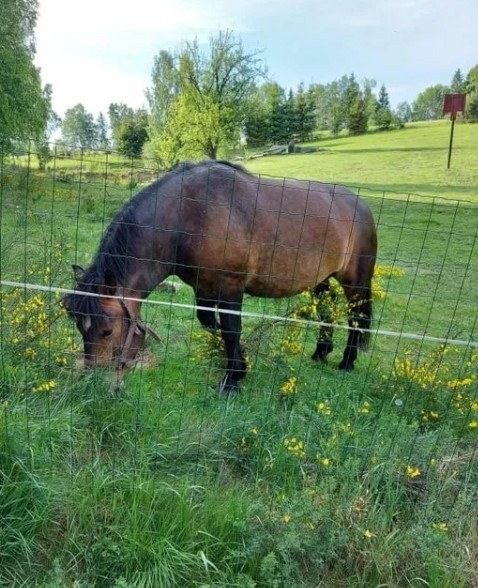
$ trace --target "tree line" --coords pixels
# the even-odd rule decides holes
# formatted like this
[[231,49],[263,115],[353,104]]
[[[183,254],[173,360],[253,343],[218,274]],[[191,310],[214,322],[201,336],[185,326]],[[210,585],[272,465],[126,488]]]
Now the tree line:
[[[383,131],[399,127],[413,120],[441,119],[444,93],[465,91],[468,95],[465,119],[478,122],[478,64],[465,74],[458,68],[448,86],[439,84],[426,88],[412,103],[402,102],[392,109],[386,87],[371,79],[358,80],[352,73],[325,84],[299,85],[294,91],[266,78],[265,66],[260,54],[247,52],[232,31],[222,31],[211,37],[207,51],[202,51],[196,41],[189,42],[176,52],[161,50],[154,59],[150,87],[145,90],[149,109],[134,109],[121,102],[109,104],[108,113],[95,116],[79,103],[66,111],[62,121],[51,107],[52,86],[42,86],[39,70],[32,64],[35,52],[34,33],[38,6],[36,0],[2,0],[0,7],[0,39],[8,39],[0,45],[0,136],[34,139],[43,166],[49,156],[48,138],[54,130],[61,128],[62,141],[70,149],[114,149],[128,156],[140,157],[144,150],[165,169],[186,158],[217,157],[220,150],[244,144],[253,147],[293,141],[308,141],[325,131],[333,135],[345,132],[354,135],[364,133],[371,127]],[[12,140],[3,140],[2,145],[12,148]]]

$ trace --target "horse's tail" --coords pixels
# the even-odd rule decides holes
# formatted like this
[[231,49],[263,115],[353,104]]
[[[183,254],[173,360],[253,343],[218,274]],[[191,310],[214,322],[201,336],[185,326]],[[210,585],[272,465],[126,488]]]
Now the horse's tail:
[[362,293],[363,297],[357,306],[356,313],[357,311],[358,333],[357,344],[360,349],[367,350],[369,346],[371,335],[370,331],[373,315],[373,308],[372,289],[371,284],[363,288]]
[[373,298],[372,283],[376,259],[376,250],[371,253],[362,254],[359,263],[359,274],[361,278],[361,284],[359,288],[358,297],[353,313],[355,321],[357,322],[357,328],[358,332],[357,343],[358,349],[367,350],[370,342],[371,335],[370,331],[373,317]]

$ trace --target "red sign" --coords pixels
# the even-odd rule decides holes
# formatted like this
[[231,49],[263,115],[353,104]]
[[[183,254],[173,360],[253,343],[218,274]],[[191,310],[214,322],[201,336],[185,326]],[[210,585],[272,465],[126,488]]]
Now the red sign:
[[452,94],[445,94],[443,104],[443,115],[450,113],[453,116],[460,112],[464,112],[465,108],[466,98],[466,94],[462,93],[456,93]]

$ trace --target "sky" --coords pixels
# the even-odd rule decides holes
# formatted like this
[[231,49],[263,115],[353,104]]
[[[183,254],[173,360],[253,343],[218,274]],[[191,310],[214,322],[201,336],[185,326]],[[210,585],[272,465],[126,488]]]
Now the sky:
[[43,83],[53,84],[53,108],[61,117],[68,108],[80,102],[92,113],[107,112],[110,102],[123,102],[135,108],[146,106],[145,90],[149,85],[154,56],[161,50],[175,51],[186,41],[196,39],[206,49],[211,35],[227,29],[235,32],[248,52],[260,52],[270,78],[286,88],[296,88],[299,83],[326,83],[353,72],[358,80],[370,78],[386,85],[393,106],[404,100],[411,101],[427,86],[439,83],[448,84],[458,67],[465,73],[478,62],[478,0],[238,0],[133,0],[39,0],[39,17],[36,30],[37,52],[35,62],[41,69]]

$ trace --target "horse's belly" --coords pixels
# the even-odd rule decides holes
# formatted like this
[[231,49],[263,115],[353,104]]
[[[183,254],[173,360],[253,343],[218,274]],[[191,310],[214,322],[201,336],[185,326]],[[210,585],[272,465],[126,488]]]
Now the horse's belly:
[[267,251],[262,248],[260,258],[250,265],[245,289],[248,294],[267,297],[282,297],[294,295],[314,286],[325,280],[340,269],[343,263],[343,255],[339,252],[335,254],[329,252],[326,256],[323,252],[300,249],[281,248],[276,246]]

